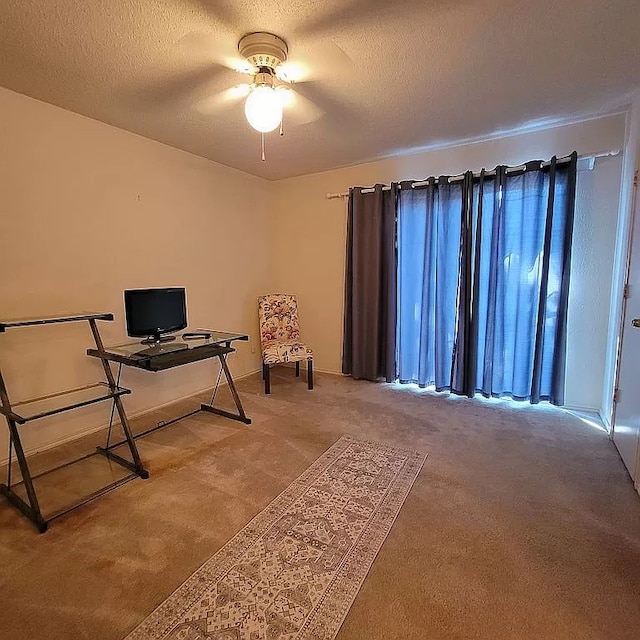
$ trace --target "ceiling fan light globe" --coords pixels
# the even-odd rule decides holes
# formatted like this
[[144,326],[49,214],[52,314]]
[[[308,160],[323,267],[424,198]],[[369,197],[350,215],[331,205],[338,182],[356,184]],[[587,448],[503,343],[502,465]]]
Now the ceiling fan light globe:
[[282,120],[282,99],[276,90],[271,87],[263,86],[257,86],[250,94],[247,98],[245,105],[245,115],[250,125],[259,132],[267,133],[276,129],[280,124]]

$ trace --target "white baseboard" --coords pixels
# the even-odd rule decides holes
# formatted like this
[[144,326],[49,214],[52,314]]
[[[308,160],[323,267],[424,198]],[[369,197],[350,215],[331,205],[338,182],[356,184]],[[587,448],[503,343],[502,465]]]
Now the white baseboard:
[[[348,377],[347,375],[339,371],[330,370],[330,369],[319,368],[314,365],[313,369],[314,373],[320,373],[325,374],[336,375],[342,377]],[[272,366],[275,366],[289,368],[295,368],[295,362],[288,362],[286,363],[279,363]],[[303,364],[302,368],[305,366]]]
[[601,412],[597,409],[589,407],[573,406],[563,406],[562,409],[572,414],[581,419],[585,419],[601,428],[608,433],[607,427],[602,419]]
[[579,405],[563,405],[561,408],[568,411],[572,411],[598,415],[601,420],[600,412],[598,408],[594,407]]
[[607,432],[611,435],[612,435],[612,425],[608,416],[604,416],[602,410],[598,410],[598,414],[603,425]]
[[316,371],[320,373],[334,375],[342,377],[349,377],[348,374],[345,374],[340,371],[328,370],[330,369],[328,369],[317,368],[313,370]]
[[[106,422],[95,427],[89,428],[77,433],[67,436],[61,438],[46,444],[34,447],[30,449],[25,449],[25,455],[35,455],[79,439],[97,432],[107,429],[109,425]],[[209,386],[182,397],[165,402],[127,415],[128,419],[132,420],[190,398],[210,390],[213,388]],[[238,381],[256,374],[262,370],[258,369],[234,377],[234,381]],[[8,455],[0,459],[0,466],[5,465],[8,461]],[[114,419],[113,426],[120,425],[120,421]],[[221,386],[228,386],[226,380],[222,380]],[[14,460],[16,459],[14,454]]]

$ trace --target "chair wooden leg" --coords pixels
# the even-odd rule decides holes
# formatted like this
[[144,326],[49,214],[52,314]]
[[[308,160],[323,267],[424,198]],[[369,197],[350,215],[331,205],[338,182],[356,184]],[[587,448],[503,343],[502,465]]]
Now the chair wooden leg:
[[271,391],[270,386],[270,368],[268,364],[264,363],[263,364],[263,376],[265,388],[265,395],[269,395]]
[[296,361],[295,366],[296,364],[296,374],[295,372],[296,377],[299,377],[300,375],[300,361]]
[[308,389],[312,391],[314,387],[313,382],[313,362],[310,358],[307,362],[307,369]]

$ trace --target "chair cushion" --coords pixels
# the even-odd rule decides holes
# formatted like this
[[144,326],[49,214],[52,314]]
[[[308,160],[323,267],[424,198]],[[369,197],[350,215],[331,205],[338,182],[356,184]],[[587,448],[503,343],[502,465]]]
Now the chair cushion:
[[272,340],[263,344],[262,357],[264,364],[270,364],[292,362],[304,360],[308,360],[313,358],[313,351],[304,344],[296,341],[280,341]]

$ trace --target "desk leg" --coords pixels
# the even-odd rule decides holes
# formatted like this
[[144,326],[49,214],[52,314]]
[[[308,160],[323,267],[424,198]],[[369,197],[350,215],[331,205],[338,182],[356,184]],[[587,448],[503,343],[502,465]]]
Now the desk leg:
[[[145,479],[149,477],[149,472],[144,468],[132,434],[126,413],[120,396],[114,396],[114,403],[119,416],[123,432],[131,454],[133,462],[133,469],[141,478]],[[105,357],[100,357],[106,377],[112,392],[116,391],[116,383],[108,361]],[[98,351],[104,355],[104,347],[95,319],[90,319],[89,322],[91,329]],[[122,459],[114,454],[110,454],[109,457],[122,464]],[[99,447],[98,450],[106,454],[107,450]]]
[[210,402],[208,403],[210,406],[214,405],[215,401],[219,388],[223,371],[223,368],[221,367],[218,373],[216,381]]
[[[219,415],[242,422],[246,424],[251,424],[251,419],[247,417],[242,404],[226,360],[226,354],[220,354],[218,357],[221,364],[221,369],[224,373],[237,409],[239,414],[235,414],[212,406],[212,404],[201,404],[201,410]],[[215,398],[215,393],[212,400],[212,402]]]

